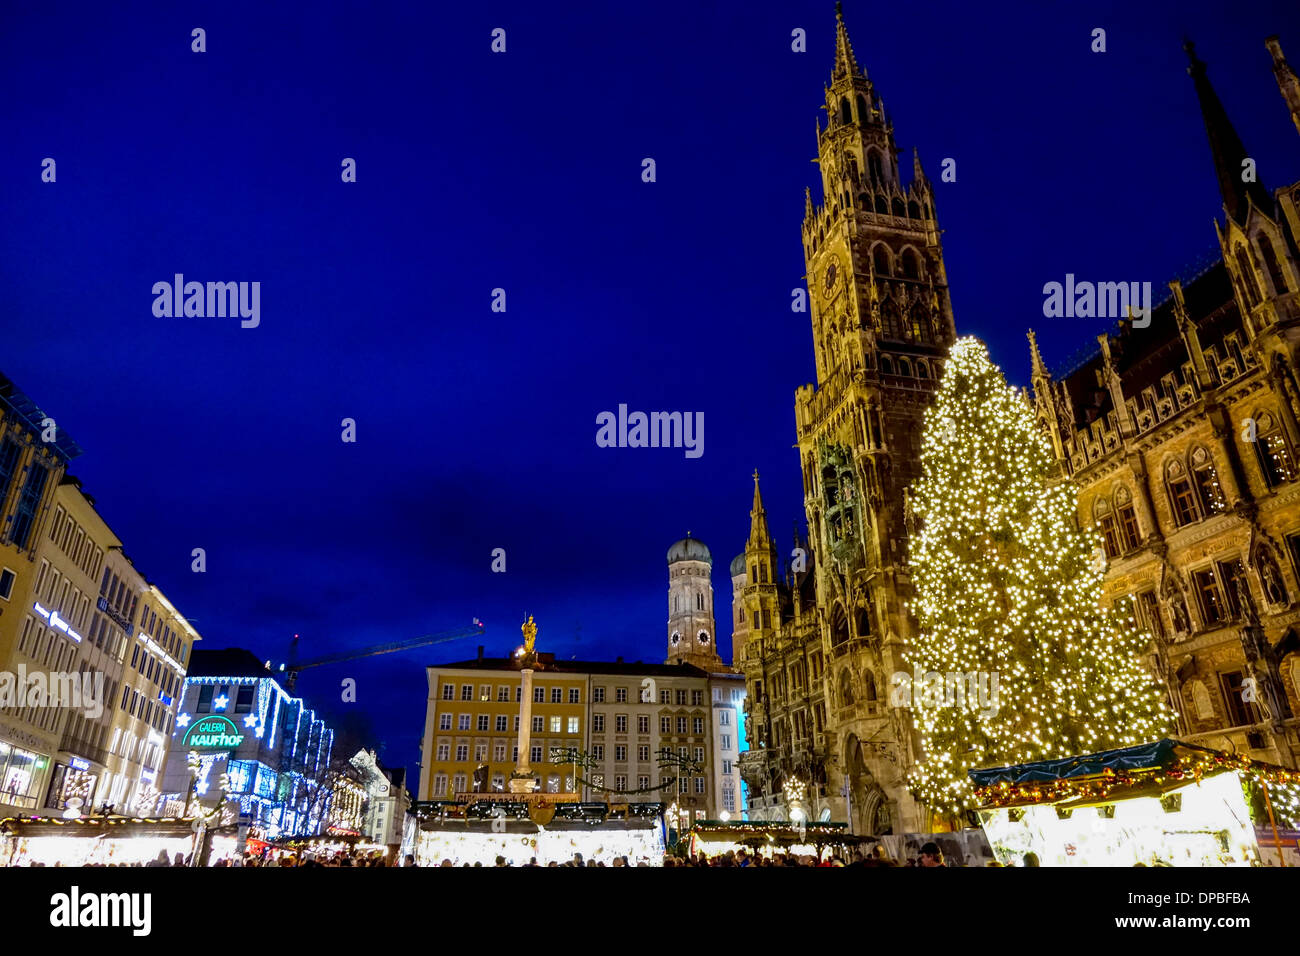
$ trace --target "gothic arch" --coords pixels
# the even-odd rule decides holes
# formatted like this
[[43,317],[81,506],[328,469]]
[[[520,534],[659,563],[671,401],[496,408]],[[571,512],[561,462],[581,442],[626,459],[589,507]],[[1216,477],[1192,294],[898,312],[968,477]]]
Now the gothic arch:
[[891,203],[891,212],[895,217],[906,218],[906,208],[901,198],[895,196]]
[[892,275],[892,255],[888,246],[882,242],[877,242],[871,247],[871,252],[873,268],[877,276],[888,277]]
[[904,278],[916,280],[923,277],[923,266],[921,257],[911,246],[904,248],[901,254],[902,274]]
[[920,207],[919,203],[914,200],[910,200],[907,207],[908,213],[908,218],[920,220],[921,216]]
[[874,211],[878,214],[888,214],[888,204],[886,199],[883,195],[877,194],[874,201]]

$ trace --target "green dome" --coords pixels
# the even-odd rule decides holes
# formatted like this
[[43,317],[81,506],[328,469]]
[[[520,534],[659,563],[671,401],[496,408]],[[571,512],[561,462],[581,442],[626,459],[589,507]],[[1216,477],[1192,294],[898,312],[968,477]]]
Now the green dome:
[[733,577],[746,573],[746,555],[742,552],[733,559],[730,566],[730,575]]
[[692,538],[688,536],[674,543],[667,552],[667,560],[669,565],[682,561],[701,561],[712,565],[712,558],[709,549],[699,540]]

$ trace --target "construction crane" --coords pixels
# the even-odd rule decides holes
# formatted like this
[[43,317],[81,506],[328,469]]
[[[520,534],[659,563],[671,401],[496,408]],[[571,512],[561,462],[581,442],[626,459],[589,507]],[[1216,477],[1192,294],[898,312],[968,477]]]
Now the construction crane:
[[302,661],[297,660],[298,635],[294,636],[290,646],[289,662],[280,666],[280,672],[285,675],[286,689],[292,693],[299,673],[303,670],[324,665],[414,649],[459,640],[473,636],[483,636],[485,626],[475,618],[474,624],[400,641],[384,643],[363,648],[343,651]]

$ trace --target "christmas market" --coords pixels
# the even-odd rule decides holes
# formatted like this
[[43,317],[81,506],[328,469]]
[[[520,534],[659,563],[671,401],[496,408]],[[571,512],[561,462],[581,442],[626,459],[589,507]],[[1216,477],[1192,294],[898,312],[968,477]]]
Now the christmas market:
[[1257,831],[1277,834],[1277,827],[1294,822],[1300,807],[1300,772],[1257,762],[1241,756],[1163,738],[1153,743],[1061,759],[969,772],[978,797],[980,822],[1000,863],[1019,862],[1032,852],[1043,866],[1265,866]]
[[194,848],[194,820],[169,818],[84,817],[70,819],[53,817],[8,818],[0,822],[0,866],[143,866],[158,862],[163,854],[169,863],[190,858]]

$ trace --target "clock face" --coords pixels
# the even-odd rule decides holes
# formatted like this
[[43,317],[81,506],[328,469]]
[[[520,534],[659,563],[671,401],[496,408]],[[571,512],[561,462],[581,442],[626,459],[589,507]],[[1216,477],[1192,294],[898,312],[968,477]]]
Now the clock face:
[[675,646],[680,643],[680,635],[677,633],[673,633],[671,636],[670,641],[673,646]]
[[705,632],[701,631],[698,636],[698,642],[702,645],[707,645],[709,642],[709,635]]
[[840,277],[838,260],[832,257],[824,274],[823,285],[824,294],[830,295],[836,288]]

